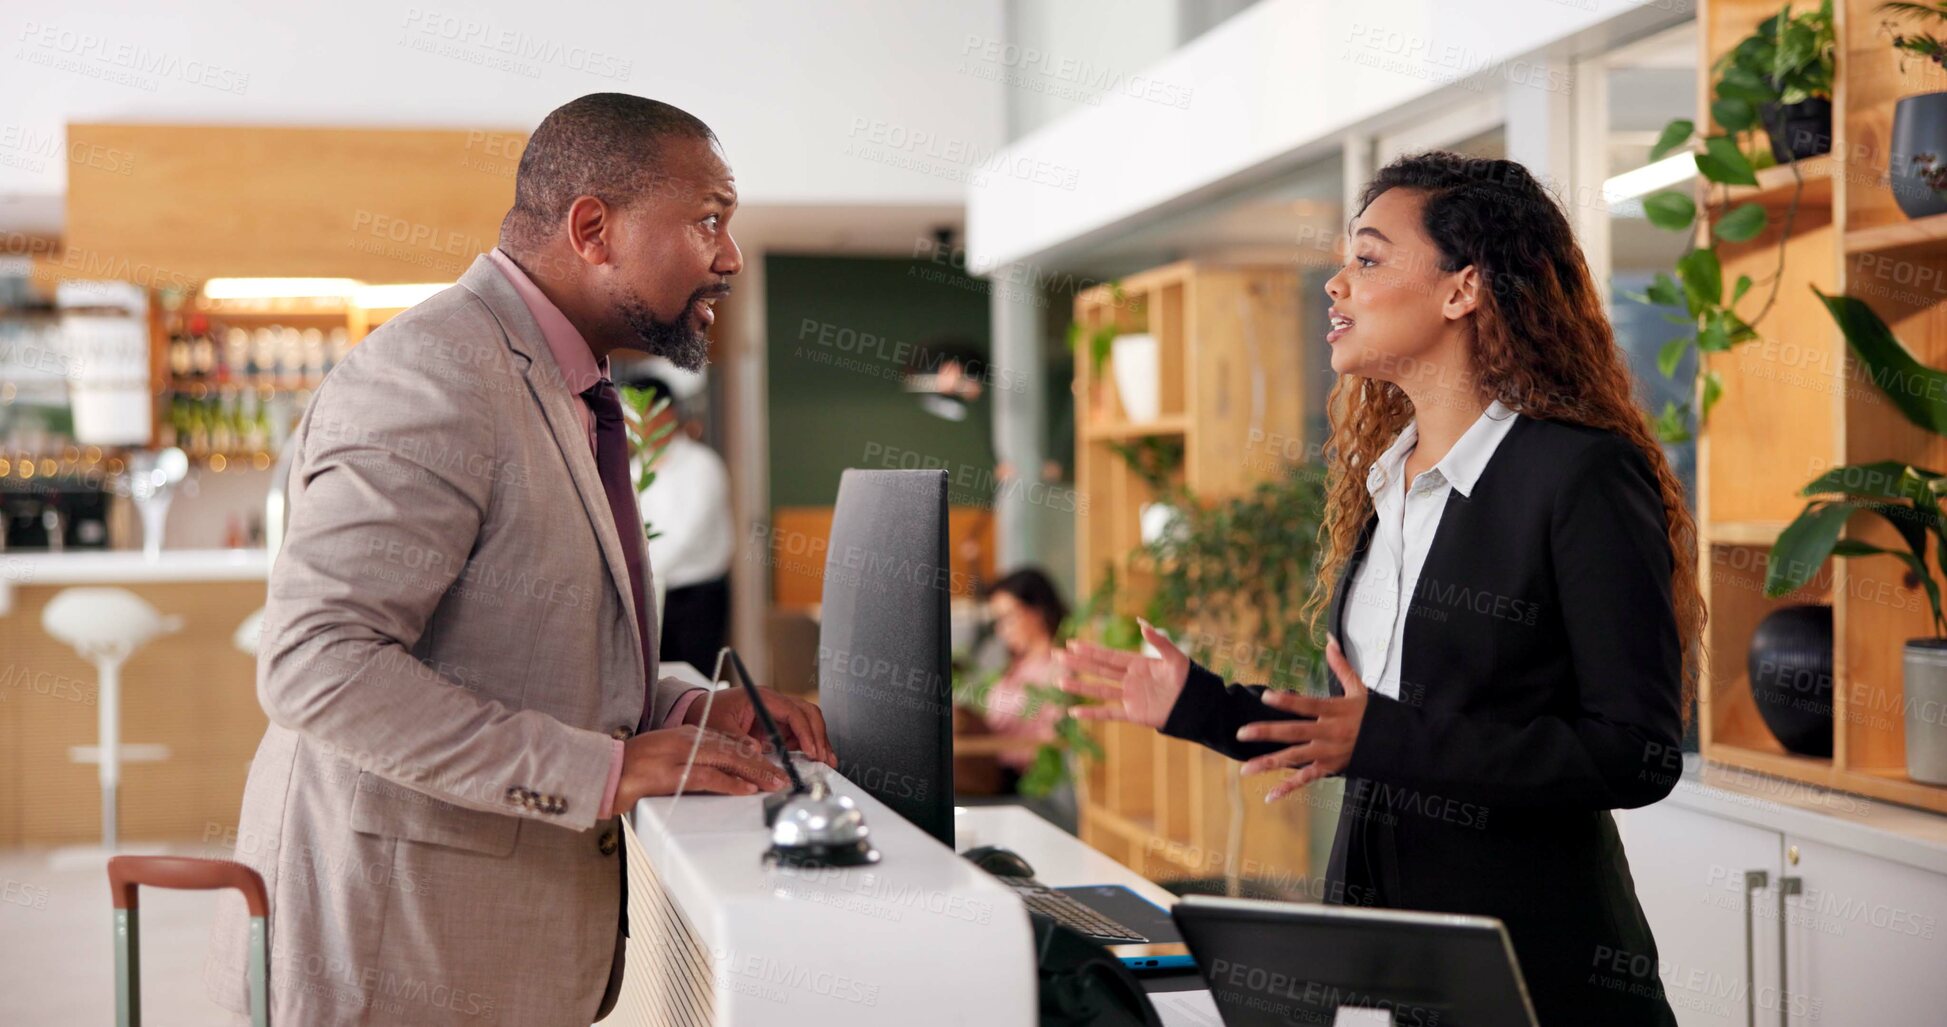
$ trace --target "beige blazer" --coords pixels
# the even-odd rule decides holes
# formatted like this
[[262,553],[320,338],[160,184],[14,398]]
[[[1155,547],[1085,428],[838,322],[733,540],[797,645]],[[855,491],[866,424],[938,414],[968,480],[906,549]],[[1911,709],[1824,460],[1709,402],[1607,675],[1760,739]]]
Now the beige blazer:
[[[590,1024],[612,975],[619,975],[620,822],[599,809],[616,737],[626,737],[643,714],[645,667],[622,552],[584,429],[539,327],[505,277],[483,255],[456,285],[393,319],[362,342],[319,388],[293,435],[289,531],[271,574],[258,666],[258,696],[271,721],[249,771],[233,857],[259,870],[271,890],[272,1019],[287,1024]],[[246,1010],[245,908],[225,898],[213,936],[206,983],[222,1006]],[[661,723],[685,687],[675,680],[657,682],[652,723]]]

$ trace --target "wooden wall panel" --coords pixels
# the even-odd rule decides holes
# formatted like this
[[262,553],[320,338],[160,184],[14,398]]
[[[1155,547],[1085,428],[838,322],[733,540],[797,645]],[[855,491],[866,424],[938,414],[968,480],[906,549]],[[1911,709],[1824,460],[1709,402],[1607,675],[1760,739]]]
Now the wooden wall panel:
[[[774,605],[800,609],[817,606],[822,600],[823,573],[834,512],[833,507],[780,507],[773,511],[769,553],[745,552],[743,559],[766,559],[770,567]],[[951,565],[955,583],[988,582],[995,580],[993,511],[982,507],[951,507],[948,514]],[[956,599],[966,594],[956,589]]]
[[53,264],[72,276],[132,279],[151,286],[179,285],[221,276],[344,276],[374,282],[451,282],[497,240],[499,225],[512,200],[514,173],[525,137],[513,132],[416,129],[291,128],[163,124],[74,123],[68,126],[70,146],[115,159],[71,163],[64,252]]

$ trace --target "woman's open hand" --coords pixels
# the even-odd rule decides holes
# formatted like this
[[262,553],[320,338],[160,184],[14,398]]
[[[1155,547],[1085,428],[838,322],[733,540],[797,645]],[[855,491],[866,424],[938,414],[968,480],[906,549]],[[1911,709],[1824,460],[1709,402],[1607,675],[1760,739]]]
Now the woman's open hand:
[[1140,622],[1143,637],[1162,654],[1158,658],[1077,640],[1068,641],[1066,650],[1057,656],[1063,671],[1056,684],[1065,692],[1100,701],[1100,705],[1081,705],[1071,708],[1074,716],[1081,719],[1122,720],[1160,729],[1186,684],[1191,660],[1148,622]]
[[1262,721],[1243,726],[1236,736],[1241,741],[1296,743],[1282,750],[1245,762],[1241,774],[1248,776],[1286,767],[1299,768],[1272,788],[1265,798],[1267,803],[1283,797],[1316,780],[1342,771],[1348,764],[1359,733],[1369,694],[1340,648],[1335,637],[1327,637],[1326,662],[1342,686],[1344,695],[1336,697],[1303,696],[1292,692],[1267,689],[1261,696],[1265,705],[1312,719],[1289,721]]

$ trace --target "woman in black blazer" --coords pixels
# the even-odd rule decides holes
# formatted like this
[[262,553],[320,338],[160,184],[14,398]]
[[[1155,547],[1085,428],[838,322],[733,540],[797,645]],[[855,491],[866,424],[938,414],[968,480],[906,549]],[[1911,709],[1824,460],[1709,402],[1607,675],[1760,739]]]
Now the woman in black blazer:
[[[1286,772],[1270,800],[1324,777],[1343,774],[1347,788],[1328,868],[1328,902],[1496,916],[1506,924],[1543,1025],[1674,1024],[1658,975],[1655,940],[1639,906],[1610,810],[1651,804],[1670,792],[1681,768],[1680,744],[1703,608],[1696,584],[1694,526],[1679,485],[1646,425],[1581,253],[1561,209],[1519,164],[1436,153],[1403,158],[1378,173],[1349,232],[1346,264],[1331,281],[1333,387],[1326,506],[1312,624],[1324,616],[1331,698],[1225,683],[1144,624],[1159,659],[1072,642],[1062,686],[1101,703],[1076,707],[1078,717],[1133,720],[1246,761],[1245,773]],[[1342,644],[1349,617],[1367,619],[1361,673]],[[1356,603],[1347,600],[1366,561],[1381,560]],[[1388,533],[1374,510],[1400,519]]]

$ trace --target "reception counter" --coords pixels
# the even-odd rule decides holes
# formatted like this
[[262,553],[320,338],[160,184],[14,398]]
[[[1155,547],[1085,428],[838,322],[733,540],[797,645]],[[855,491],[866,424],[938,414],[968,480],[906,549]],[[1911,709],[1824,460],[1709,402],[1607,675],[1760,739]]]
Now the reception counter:
[[[882,859],[870,867],[811,870],[784,868],[763,859],[768,843],[759,797],[692,796],[639,802],[628,841],[630,922],[628,970],[619,1004],[603,1025],[782,1027],[909,1025],[1028,1027],[1037,1021],[1036,957],[1024,906],[1015,893],[955,852],[991,844],[1011,849],[1031,862],[1037,879],[1052,886],[1107,884],[1124,886],[1163,907],[1175,897],[1020,805],[984,806],[956,810],[956,840],[951,849],[904,820],[833,770],[800,762],[860,805]],[[1148,991],[1201,991],[1202,980],[1192,972],[1147,979]]]
[[121,833],[126,842],[221,839],[233,830],[247,769],[266,722],[254,694],[254,658],[236,649],[232,637],[244,619],[263,605],[269,559],[259,550],[165,550],[155,562],[134,551],[73,551],[64,553],[0,554],[0,846],[96,842],[100,829],[99,785],[95,765],[72,760],[71,748],[96,744],[96,668],[42,629],[42,610],[56,593],[75,586],[124,586],[167,614],[182,617],[183,629],[140,648],[123,668],[122,732],[124,744],[162,759],[127,763],[122,770]]

